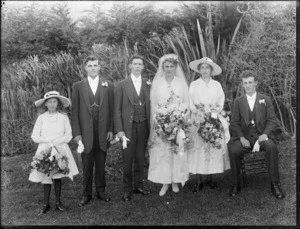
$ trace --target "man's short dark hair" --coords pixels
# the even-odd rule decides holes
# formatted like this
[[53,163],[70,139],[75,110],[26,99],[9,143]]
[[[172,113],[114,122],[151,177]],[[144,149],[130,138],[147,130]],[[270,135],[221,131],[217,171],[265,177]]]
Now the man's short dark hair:
[[86,65],[88,61],[94,61],[98,60],[99,62],[99,58],[93,55],[91,55],[87,57],[84,62],[84,65]]
[[254,80],[257,81],[257,76],[255,72],[251,70],[245,70],[241,73],[240,77],[241,79],[250,77],[254,77]]
[[132,64],[133,60],[136,59],[141,59],[143,62],[144,64],[144,58],[142,56],[135,54],[131,56],[129,60],[129,64]]

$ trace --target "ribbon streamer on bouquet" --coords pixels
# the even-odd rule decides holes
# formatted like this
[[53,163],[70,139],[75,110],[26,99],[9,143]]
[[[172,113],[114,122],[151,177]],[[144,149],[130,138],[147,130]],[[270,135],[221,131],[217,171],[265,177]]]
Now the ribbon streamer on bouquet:
[[[180,157],[179,161],[180,160],[184,160],[184,157],[182,157],[184,154],[184,140],[186,137],[185,132],[180,128],[177,133],[176,140],[177,145],[178,143],[178,154]],[[181,181],[182,186],[184,186],[185,182],[185,172],[184,163],[180,163],[180,167]]]
[[184,140],[186,137],[185,132],[180,128],[177,133],[176,140],[177,145],[178,143],[178,154],[181,156],[185,155],[184,154]]
[[228,122],[222,115],[218,114],[218,116],[217,116],[221,123],[224,129],[226,143],[228,143],[230,139],[229,127]]

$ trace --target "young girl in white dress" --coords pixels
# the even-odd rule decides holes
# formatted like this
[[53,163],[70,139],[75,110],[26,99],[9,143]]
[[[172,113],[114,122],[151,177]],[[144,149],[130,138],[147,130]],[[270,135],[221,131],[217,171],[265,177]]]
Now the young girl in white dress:
[[[217,148],[206,142],[197,134],[198,128],[194,126],[192,141],[194,143],[188,154],[189,172],[193,174],[197,174],[197,183],[192,192],[198,192],[203,188],[202,175],[207,175],[207,184],[213,189],[217,187],[216,183],[212,181],[212,174],[222,173],[226,170],[230,168],[229,158],[227,144],[230,138],[228,124],[228,122],[220,113],[223,109],[225,97],[221,84],[217,81],[212,79],[211,76],[218,75],[222,72],[221,68],[209,58],[205,57],[198,60],[192,61],[189,65],[191,69],[201,74],[200,78],[192,82],[189,88],[190,106],[192,119],[199,119],[198,113],[202,118],[205,113],[214,118],[219,119],[224,129],[224,133],[222,133],[222,138],[220,142],[220,148]],[[204,109],[199,109],[200,106]]]
[[41,158],[43,152],[51,149],[51,156],[58,158],[64,155],[67,159],[65,164],[69,169],[68,173],[55,173],[45,174],[33,168],[28,179],[33,182],[41,182],[44,186],[44,204],[39,214],[45,214],[50,208],[49,200],[51,189],[51,184],[54,183],[55,194],[56,198],[56,209],[60,211],[66,211],[66,208],[62,205],[60,200],[61,190],[61,177],[68,177],[73,181],[73,176],[79,173],[79,172],[71,151],[67,143],[72,139],[72,133],[69,119],[67,115],[61,112],[64,108],[70,105],[69,99],[59,94],[59,92],[51,91],[46,93],[43,98],[35,102],[35,106],[39,108],[45,108],[45,112],[38,116],[31,136],[34,142],[39,144],[36,153],[34,157]]

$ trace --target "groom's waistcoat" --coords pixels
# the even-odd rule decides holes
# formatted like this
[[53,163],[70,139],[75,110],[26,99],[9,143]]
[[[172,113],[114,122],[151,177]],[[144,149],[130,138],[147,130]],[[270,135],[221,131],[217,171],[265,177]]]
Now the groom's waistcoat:
[[[93,127],[94,133],[98,132],[98,124],[99,110],[100,98],[99,93],[99,88],[97,88],[95,96],[93,93],[89,85],[89,99],[91,108],[93,123]],[[92,106],[93,104],[97,104],[96,105]]]
[[250,122],[248,125],[247,133],[246,134],[246,138],[248,138],[252,136],[256,138],[260,135],[257,129],[257,125],[256,121],[255,112],[256,109],[255,104],[253,109],[252,112],[250,108],[248,104],[249,120],[249,122],[251,121],[252,119],[255,123],[255,125],[251,125]]
[[140,94],[139,96],[134,88],[134,94],[133,98],[134,104],[134,112],[133,121],[136,122],[142,122],[147,120],[146,113],[145,98],[143,85],[141,88]]

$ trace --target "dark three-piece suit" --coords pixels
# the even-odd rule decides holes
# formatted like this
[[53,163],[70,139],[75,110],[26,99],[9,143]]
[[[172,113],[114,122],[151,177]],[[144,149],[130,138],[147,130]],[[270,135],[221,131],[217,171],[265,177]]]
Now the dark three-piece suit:
[[[132,80],[131,76],[119,82],[115,89],[114,112],[114,127],[115,133],[125,132],[126,137],[130,139],[127,145],[127,148],[123,150],[123,190],[126,192],[131,192],[134,184],[134,189],[143,188],[143,178],[144,170],[145,152],[149,135],[150,119],[150,86],[146,84],[146,80],[142,78],[140,94],[137,93]],[[132,167],[134,171],[132,175]]]
[[[266,134],[269,139],[260,143],[260,149],[266,151],[266,163],[268,168],[270,181],[273,182],[279,182],[278,161],[278,153],[275,142],[273,131],[275,131],[277,125],[276,118],[271,100],[270,98],[264,95],[257,93],[253,111],[250,110],[246,95],[239,97],[235,100],[231,119],[230,130],[232,138],[229,143],[230,161],[232,173],[232,180],[233,184],[239,184],[239,176],[241,165],[241,160],[247,150],[241,145],[240,137],[244,137],[249,141],[252,149],[259,135]],[[252,119],[255,122],[251,122]]]
[[108,144],[107,137],[107,132],[113,132],[113,110],[114,88],[112,83],[99,78],[98,85],[95,96],[93,93],[87,79],[78,82],[73,85],[72,96],[72,116],[71,120],[72,126],[72,133],[73,137],[80,135],[82,136],[82,141],[85,148],[81,155],[82,156],[83,174],[83,196],[88,197],[92,196],[93,168],[95,162],[95,184],[97,193],[100,192],[104,192],[106,184],[105,179],[105,165],[107,145]]

